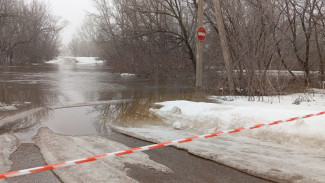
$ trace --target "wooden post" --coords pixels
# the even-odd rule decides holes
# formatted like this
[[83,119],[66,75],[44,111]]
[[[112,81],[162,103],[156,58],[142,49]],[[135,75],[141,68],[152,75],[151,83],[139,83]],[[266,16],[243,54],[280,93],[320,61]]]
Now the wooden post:
[[228,43],[226,35],[222,13],[221,9],[220,2],[219,0],[214,0],[214,9],[215,7],[216,20],[220,38],[222,51],[223,53],[224,61],[227,75],[229,88],[231,93],[235,92],[234,91],[233,69],[233,66]]
[[[203,51],[203,41],[196,39],[197,40],[196,45],[196,81],[196,87],[200,88],[201,86],[202,88],[202,69]],[[203,27],[203,8],[204,0],[199,0],[198,3],[198,12],[197,27]]]

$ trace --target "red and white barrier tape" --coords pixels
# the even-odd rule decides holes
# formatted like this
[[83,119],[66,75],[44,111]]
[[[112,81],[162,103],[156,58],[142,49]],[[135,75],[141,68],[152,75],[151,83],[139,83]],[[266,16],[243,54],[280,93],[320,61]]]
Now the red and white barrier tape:
[[88,162],[90,162],[109,157],[112,157],[124,155],[142,151],[154,149],[176,144],[188,142],[198,139],[203,139],[218,136],[222,134],[227,134],[239,132],[246,129],[250,130],[263,127],[263,126],[267,126],[276,125],[282,123],[295,121],[295,120],[308,118],[316,116],[324,115],[325,111],[319,113],[306,115],[301,117],[295,117],[285,120],[274,121],[274,122],[262,124],[258,124],[253,126],[240,128],[224,131],[217,132],[209,134],[199,136],[191,137],[183,139],[171,141],[140,147],[117,152],[110,153],[81,159],[49,165],[45,166],[16,171],[0,174],[0,179],[2,179],[19,176],[28,174],[60,168],[78,164],[82,164]]

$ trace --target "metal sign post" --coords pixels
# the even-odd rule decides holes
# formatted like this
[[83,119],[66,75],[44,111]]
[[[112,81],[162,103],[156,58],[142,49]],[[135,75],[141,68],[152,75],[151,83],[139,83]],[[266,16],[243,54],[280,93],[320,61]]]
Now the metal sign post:
[[203,27],[203,6],[204,0],[199,0],[198,3],[198,24],[199,30],[198,28],[197,35],[198,39],[196,45],[197,52],[196,53],[196,87],[200,88],[201,86],[202,88],[202,67],[203,49],[203,40],[204,40],[206,36],[206,32],[204,28]]

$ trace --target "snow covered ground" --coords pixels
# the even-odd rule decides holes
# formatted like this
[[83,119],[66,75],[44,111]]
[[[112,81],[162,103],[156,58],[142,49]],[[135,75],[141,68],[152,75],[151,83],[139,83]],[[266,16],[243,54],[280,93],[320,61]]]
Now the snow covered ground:
[[[56,134],[47,128],[41,128],[38,133],[34,138],[35,144],[39,147],[44,158],[47,163],[50,164],[94,156],[111,152],[129,149],[129,147],[102,137],[92,136],[69,136]],[[150,168],[162,172],[171,173],[172,171],[168,168],[149,159],[149,156],[143,153],[137,153],[130,155],[126,155],[113,158],[109,158],[89,163],[54,170],[63,182],[88,182],[137,182],[137,181],[127,176],[128,169],[125,167],[125,163]]]
[[15,102],[9,105],[4,103],[1,103],[0,101],[0,112],[3,111],[14,111],[18,109],[19,107],[23,107],[27,105],[29,105],[32,103],[30,102],[26,102],[22,103],[18,102]]
[[124,77],[129,76],[135,76],[135,74],[125,73],[121,73],[120,76]]
[[[245,172],[274,180],[282,180],[286,182],[325,182],[325,115],[297,121],[234,134],[222,135],[217,137],[175,145],[196,155],[239,169]],[[152,113],[160,117],[164,123],[159,126],[148,125],[136,128],[113,127],[118,131],[138,138],[155,142],[162,142],[190,137],[202,134],[275,121],[303,115],[325,111],[325,95],[323,90],[317,90],[312,94],[299,94],[277,97],[252,98],[249,102],[247,98],[235,97],[209,97],[214,103],[183,101],[169,101],[157,103],[157,107],[149,109]],[[71,136],[55,134],[47,128],[42,128],[34,138],[35,144],[39,147],[46,162],[50,164],[98,155],[105,153],[128,149],[130,148],[105,138],[94,136]],[[110,180],[114,182],[137,182],[127,175],[126,163],[152,168],[158,171],[171,172],[169,168],[150,160],[148,156],[142,153],[137,153],[129,155],[106,159],[90,163],[55,170],[56,174],[65,182],[106,182]],[[7,172],[10,168],[9,155],[18,147],[18,140],[12,135],[1,135],[0,140],[0,173]]]
[[54,64],[103,64],[103,61],[101,60],[97,60],[96,57],[58,57],[55,59],[47,62],[45,63]]
[[[9,156],[18,148],[19,144],[18,140],[15,136],[7,134],[3,134],[5,135],[0,135],[0,173],[3,173],[9,171],[12,163],[9,159]],[[0,183],[6,183],[6,181],[4,180],[0,180]]]
[[95,57],[74,57],[78,60],[78,64],[103,64],[103,61],[101,60],[97,60],[97,58]]
[[9,105],[1,104],[0,102],[0,111],[13,111],[18,109],[13,105]]
[[[325,182],[325,115],[311,118],[283,124],[266,127],[259,129],[221,136],[210,139],[196,141],[188,143],[177,145],[177,147],[185,149],[192,153],[242,170],[243,171],[267,178],[276,179],[280,179],[292,182]],[[208,133],[275,121],[303,115],[325,111],[325,96],[320,91],[315,94],[299,94],[277,97],[263,97],[263,101],[248,101],[247,98],[225,97],[209,97],[218,103],[201,103],[186,101],[169,101],[156,104],[162,108],[157,109],[151,108],[151,112],[160,117],[166,123],[161,126],[144,126],[140,128],[131,128],[113,127],[120,132],[143,139],[155,142],[162,142],[184,138]]]

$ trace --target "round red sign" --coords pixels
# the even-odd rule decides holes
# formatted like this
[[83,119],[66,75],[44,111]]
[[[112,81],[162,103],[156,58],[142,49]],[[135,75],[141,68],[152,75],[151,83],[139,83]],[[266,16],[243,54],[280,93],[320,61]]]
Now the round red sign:
[[197,36],[200,41],[204,41],[206,37],[206,31],[203,27],[199,27],[197,31]]

